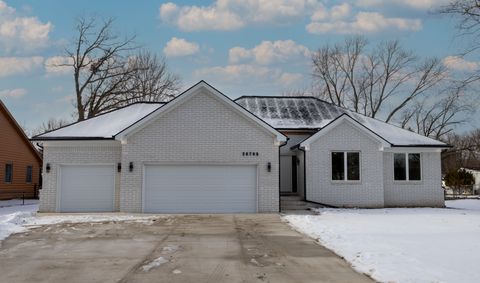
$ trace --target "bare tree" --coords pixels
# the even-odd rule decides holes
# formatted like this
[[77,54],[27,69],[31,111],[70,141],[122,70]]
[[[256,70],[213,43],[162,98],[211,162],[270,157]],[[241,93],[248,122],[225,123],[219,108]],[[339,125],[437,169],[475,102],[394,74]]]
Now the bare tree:
[[459,134],[451,133],[447,134],[445,139],[448,144],[452,145],[452,148],[442,152],[442,171],[445,172],[455,171],[462,167],[469,167],[480,168],[480,129],[476,129],[461,135]]
[[61,119],[51,118],[46,122],[44,122],[39,126],[31,131],[31,136],[42,134],[46,132],[52,131],[67,125],[71,123],[70,121],[66,119]]
[[137,71],[133,79],[126,82],[126,88],[132,90],[130,97],[131,101],[167,101],[173,98],[178,93],[180,84],[180,80],[178,76],[173,74],[168,71],[165,59],[145,50],[143,50],[130,59],[130,63]]
[[480,32],[480,1],[476,0],[451,0],[450,3],[440,8],[439,12],[446,15],[450,15],[458,19],[457,29],[458,29],[461,35],[469,38],[472,40],[468,48],[464,51],[464,55],[472,52],[480,48],[480,39],[478,35]]
[[423,135],[431,137],[436,139],[440,139],[454,130],[456,126],[467,122],[467,116],[474,112],[474,108],[466,101],[464,100],[465,84],[461,84],[444,90],[445,93],[437,93],[437,97],[443,96],[444,97],[433,101],[430,96],[419,101],[417,100],[413,106],[404,110],[401,122],[401,126]]
[[76,98],[75,105],[79,121],[93,117],[97,115],[129,104],[136,101],[167,100],[173,96],[178,88],[179,79],[168,72],[164,61],[146,52],[135,53],[140,51],[134,42],[135,36],[122,38],[112,31],[113,20],[109,19],[100,23],[96,18],[87,19],[79,18],[76,28],[77,36],[72,47],[65,51],[70,60],[65,66],[72,66],[73,72]]
[[[404,118],[406,111],[411,115],[413,115],[411,109],[420,101],[424,100],[432,89],[440,84],[446,76],[446,71],[441,61],[435,58],[420,59],[411,52],[404,49],[398,41],[390,41],[381,43],[367,51],[368,43],[363,37],[350,37],[340,44],[332,46],[328,45],[321,48],[312,56],[313,68],[313,74],[318,87],[317,95],[337,105],[365,115],[370,117],[383,119],[386,123]],[[422,112],[433,114],[422,107]],[[438,133],[444,133],[445,129],[440,131],[436,128]],[[435,124],[442,118],[436,118]],[[412,117],[404,121],[410,122]]]

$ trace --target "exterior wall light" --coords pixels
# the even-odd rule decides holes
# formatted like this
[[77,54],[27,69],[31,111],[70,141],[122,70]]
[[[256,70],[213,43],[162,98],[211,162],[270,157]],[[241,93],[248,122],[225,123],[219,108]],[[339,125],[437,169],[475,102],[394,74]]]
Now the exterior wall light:
[[51,169],[50,163],[47,163],[46,166],[46,172],[49,173]]
[[121,170],[122,166],[121,163],[117,163],[117,172],[121,172]]
[[130,162],[129,165],[129,171],[132,172],[134,168],[133,163],[134,162]]
[[271,172],[271,162],[268,162],[267,165],[267,171],[270,172]]

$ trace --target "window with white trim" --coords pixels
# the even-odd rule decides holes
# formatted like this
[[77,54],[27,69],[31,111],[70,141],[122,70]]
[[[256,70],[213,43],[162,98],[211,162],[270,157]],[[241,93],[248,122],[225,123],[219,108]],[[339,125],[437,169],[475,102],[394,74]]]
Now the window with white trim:
[[399,181],[421,181],[421,158],[420,153],[394,153],[394,180]]
[[331,153],[332,169],[332,181],[360,181],[360,152],[344,151],[336,151]]

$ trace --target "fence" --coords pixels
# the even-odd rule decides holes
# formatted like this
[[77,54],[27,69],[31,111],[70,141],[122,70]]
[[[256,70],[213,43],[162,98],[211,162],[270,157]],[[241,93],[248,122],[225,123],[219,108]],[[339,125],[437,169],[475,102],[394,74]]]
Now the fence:
[[463,198],[480,197],[479,195],[480,191],[479,190],[476,186],[472,185],[468,185],[464,186],[460,186],[447,188],[444,188],[444,191],[445,199],[454,199]]

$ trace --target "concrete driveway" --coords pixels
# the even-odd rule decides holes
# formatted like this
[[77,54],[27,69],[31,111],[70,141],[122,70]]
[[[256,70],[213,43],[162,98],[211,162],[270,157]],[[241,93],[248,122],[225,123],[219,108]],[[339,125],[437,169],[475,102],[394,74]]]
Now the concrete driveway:
[[0,249],[0,272],[2,282],[142,282],[353,282],[373,282],[366,276],[355,272],[341,259],[309,238],[294,231],[276,215],[256,214],[258,215],[189,215],[160,217],[152,221],[136,222],[132,221],[71,224],[59,224],[35,228],[26,233],[14,235],[4,241]]

